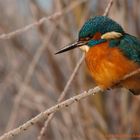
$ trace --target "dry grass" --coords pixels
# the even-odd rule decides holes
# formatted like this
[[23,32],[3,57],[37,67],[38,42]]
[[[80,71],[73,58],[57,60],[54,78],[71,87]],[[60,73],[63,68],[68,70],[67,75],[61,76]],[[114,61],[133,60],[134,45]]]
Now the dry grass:
[[[88,0],[83,2],[74,0],[70,1],[64,0],[52,0],[49,8],[42,8],[37,0],[23,1],[15,1],[6,0],[0,2],[1,15],[0,18],[0,42],[1,46],[0,55],[0,91],[0,133],[1,135],[6,131],[14,128],[25,122],[51,106],[55,105],[68,80],[76,65],[77,61],[81,58],[82,54],[79,50],[72,51],[58,56],[54,56],[54,52],[68,43],[76,39],[78,31],[81,26],[86,19],[91,16],[102,14],[108,2],[102,0],[96,1],[92,1]],[[42,139],[73,140],[78,139],[89,140],[108,139],[112,140],[112,137],[107,137],[107,134],[132,134],[140,132],[139,119],[140,111],[140,97],[133,96],[124,89],[120,90],[113,90],[106,94],[98,94],[93,97],[86,99],[70,108],[57,113],[47,128]],[[109,16],[122,24],[126,31],[139,37],[140,36],[139,17],[139,11],[140,1],[117,0],[113,5]],[[68,87],[65,99],[75,95],[70,93],[79,93],[92,87],[94,87],[94,83],[88,74],[84,63]],[[33,128],[13,139],[37,139],[43,126],[45,121],[39,121]],[[8,33],[8,37],[4,34],[2,33]]]

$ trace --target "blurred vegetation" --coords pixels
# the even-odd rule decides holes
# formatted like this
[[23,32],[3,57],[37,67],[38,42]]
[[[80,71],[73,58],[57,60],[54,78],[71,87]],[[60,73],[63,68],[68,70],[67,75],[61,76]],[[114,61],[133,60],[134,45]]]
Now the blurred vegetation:
[[[0,110],[0,135],[10,128],[7,128],[13,110],[13,106],[15,99],[18,95],[22,85],[36,53],[38,53],[39,48],[45,46],[39,57],[39,61],[36,63],[35,67],[30,76],[29,81],[25,86],[26,88],[25,92],[18,106],[16,121],[11,128],[13,128],[23,123],[47,108],[56,104],[57,100],[79,59],[82,55],[82,53],[79,49],[60,55],[53,55],[57,50],[77,39],[79,29],[88,18],[97,15],[102,15],[107,5],[108,1],[104,0],[84,0],[86,1],[80,4],[70,11],[59,18],[53,20],[49,20],[40,25],[10,39],[6,40],[0,40]],[[134,96],[125,89],[115,89],[103,94],[100,93],[92,97],[86,99],[77,104],[74,105],[67,109],[57,113],[54,118],[50,123],[48,130],[44,139],[55,140],[115,140],[118,138],[106,137],[110,134],[138,134],[140,131],[140,96]],[[14,0],[0,0],[0,34],[10,32],[23,27],[38,20],[42,17],[46,17],[52,14],[70,6],[75,0]],[[116,0],[111,9],[109,16],[118,22],[124,27],[125,31],[138,37],[140,37],[140,0]],[[69,89],[66,99],[76,94],[95,86],[95,84],[88,73],[85,62],[80,69]],[[35,140],[39,134],[40,131],[43,126],[44,122],[40,122],[40,123],[22,135],[16,138],[21,140],[26,139]]]

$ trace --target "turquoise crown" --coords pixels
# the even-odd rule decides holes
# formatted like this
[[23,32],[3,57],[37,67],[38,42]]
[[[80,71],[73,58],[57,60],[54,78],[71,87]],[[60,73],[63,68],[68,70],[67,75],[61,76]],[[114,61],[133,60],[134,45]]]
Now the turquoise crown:
[[104,33],[113,31],[118,32],[123,34],[124,32],[122,27],[116,22],[109,18],[105,16],[96,16],[92,18],[85,22],[85,23],[81,29],[79,33],[79,38],[84,38],[92,36],[96,33],[98,32],[102,34],[104,34]]

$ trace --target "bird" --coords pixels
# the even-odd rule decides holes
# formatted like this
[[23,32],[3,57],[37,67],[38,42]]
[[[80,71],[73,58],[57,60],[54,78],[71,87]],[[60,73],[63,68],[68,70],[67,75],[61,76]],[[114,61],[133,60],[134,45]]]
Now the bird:
[[79,32],[77,41],[75,43],[68,45],[57,52],[54,54],[59,54],[76,48],[80,48],[85,54],[85,61],[88,68],[89,72],[95,81],[98,86],[105,90],[109,89],[113,86],[118,82],[121,81],[119,85],[120,86],[125,88],[129,90],[135,95],[139,95],[140,93],[140,75],[139,73],[128,78],[122,81],[121,80],[124,76],[140,68],[140,39],[124,31],[124,30],[119,23],[118,23],[112,19],[106,16],[96,16],[91,18],[90,18],[86,21],[82,27]]

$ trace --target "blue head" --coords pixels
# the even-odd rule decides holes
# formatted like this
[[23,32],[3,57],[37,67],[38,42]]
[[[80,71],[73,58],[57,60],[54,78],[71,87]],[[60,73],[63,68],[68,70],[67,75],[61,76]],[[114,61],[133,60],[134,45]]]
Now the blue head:
[[121,26],[116,22],[109,18],[105,16],[97,16],[92,18],[88,20],[87,20],[81,29],[79,33],[79,37],[77,42],[73,44],[62,49],[58,52],[56,53],[61,53],[69,50],[78,47],[84,46],[89,47],[89,48],[106,41],[109,39],[112,39],[121,37],[124,33],[124,32]]

